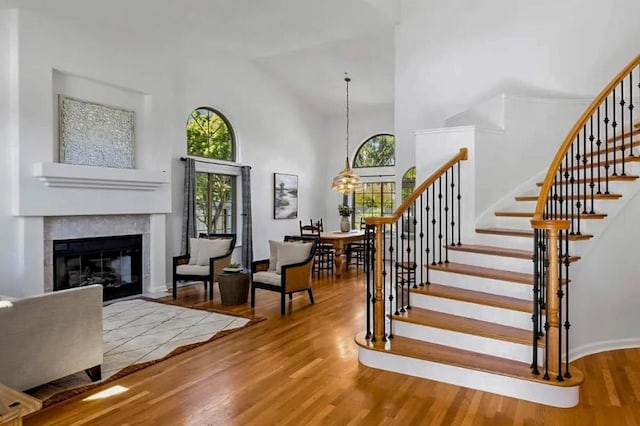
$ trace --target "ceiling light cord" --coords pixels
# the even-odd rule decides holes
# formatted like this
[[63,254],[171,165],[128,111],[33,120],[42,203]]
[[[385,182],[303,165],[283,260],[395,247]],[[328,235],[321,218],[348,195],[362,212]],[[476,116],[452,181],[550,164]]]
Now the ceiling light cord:
[[349,105],[349,83],[351,79],[345,71],[345,77],[344,79],[346,83],[346,157],[349,158],[349,149],[350,129]]

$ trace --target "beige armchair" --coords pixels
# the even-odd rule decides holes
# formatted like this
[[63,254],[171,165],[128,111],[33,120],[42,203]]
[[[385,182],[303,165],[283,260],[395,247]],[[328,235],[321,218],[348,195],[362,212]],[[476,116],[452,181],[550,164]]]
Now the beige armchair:
[[271,250],[270,259],[259,260],[252,262],[251,307],[255,307],[256,289],[260,289],[279,292],[281,296],[281,315],[285,315],[285,295],[289,295],[290,300],[295,292],[307,291],[312,305],[314,302],[311,281],[311,276],[317,244],[317,239],[306,239],[302,237],[285,237],[285,242],[270,241]]
[[216,274],[218,273],[231,262],[231,256],[235,247],[236,239],[236,234],[200,234],[200,239],[190,238],[189,253],[185,255],[173,257],[173,298],[177,298],[177,282],[181,280],[204,281],[205,291],[209,285],[209,300],[213,300],[213,290]]

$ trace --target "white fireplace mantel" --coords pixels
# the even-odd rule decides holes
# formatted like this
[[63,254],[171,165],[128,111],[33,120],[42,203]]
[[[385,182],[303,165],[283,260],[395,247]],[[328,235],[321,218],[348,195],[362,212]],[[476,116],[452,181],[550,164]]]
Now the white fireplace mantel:
[[169,174],[165,171],[153,171],[134,169],[126,169],[90,166],[48,162],[39,162],[34,164],[33,175],[49,187],[60,187],[102,189],[113,189],[139,191],[153,191],[158,189],[169,182]]

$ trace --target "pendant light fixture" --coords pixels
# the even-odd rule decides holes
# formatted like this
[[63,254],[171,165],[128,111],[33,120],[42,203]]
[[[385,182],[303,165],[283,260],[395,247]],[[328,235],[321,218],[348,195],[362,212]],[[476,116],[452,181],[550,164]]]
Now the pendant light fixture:
[[360,177],[352,171],[349,161],[349,84],[351,79],[346,72],[344,80],[346,84],[346,156],[345,167],[338,175],[333,178],[332,187],[335,190],[345,195],[347,195],[360,187],[361,183]]

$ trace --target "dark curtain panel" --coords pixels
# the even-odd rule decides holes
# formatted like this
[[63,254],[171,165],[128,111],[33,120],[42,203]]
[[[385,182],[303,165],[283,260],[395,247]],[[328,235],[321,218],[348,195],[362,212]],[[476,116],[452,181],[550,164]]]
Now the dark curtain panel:
[[245,268],[249,268],[253,259],[252,234],[251,196],[251,186],[250,177],[251,166],[241,166],[242,190],[242,263]]
[[181,244],[181,254],[187,254],[189,249],[189,238],[196,238],[196,179],[195,160],[188,157],[185,161],[184,190],[183,221],[182,229],[183,229]]

